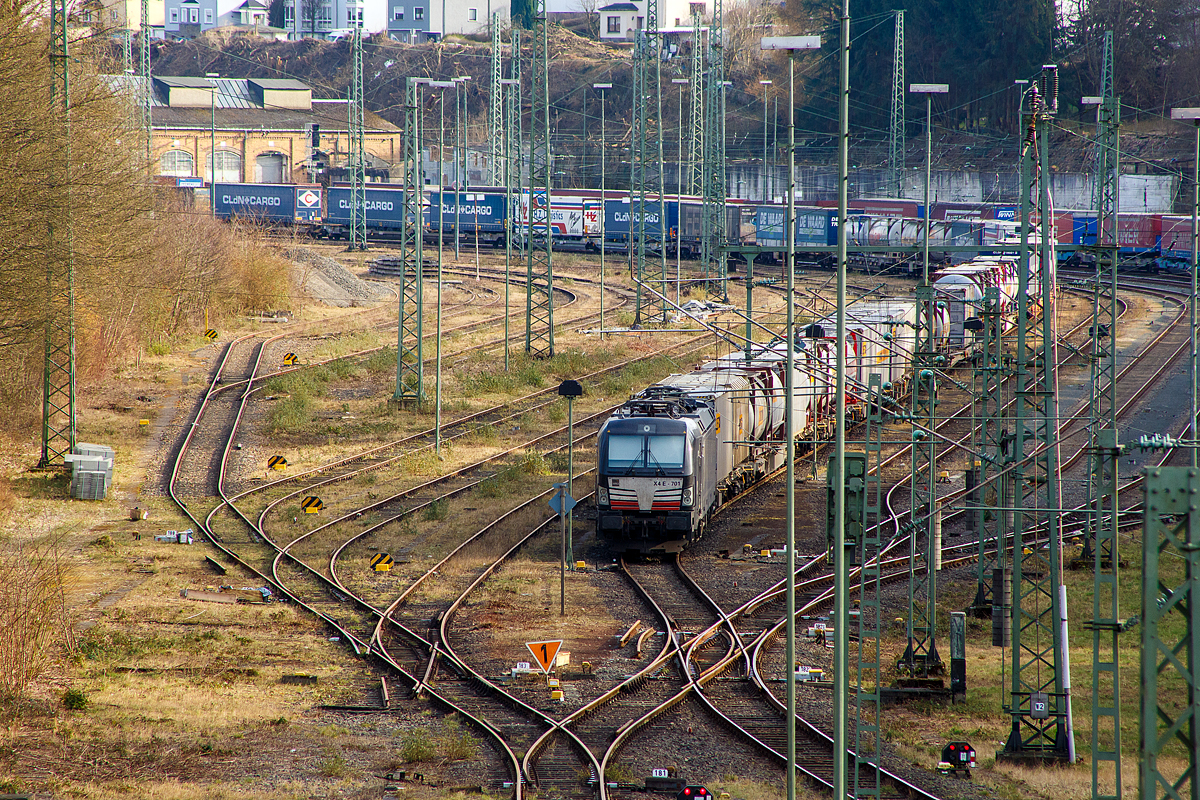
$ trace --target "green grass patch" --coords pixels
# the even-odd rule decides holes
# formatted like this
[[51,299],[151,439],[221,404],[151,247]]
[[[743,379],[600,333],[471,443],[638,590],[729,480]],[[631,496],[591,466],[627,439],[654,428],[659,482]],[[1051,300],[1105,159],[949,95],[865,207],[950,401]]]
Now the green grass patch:
[[363,368],[368,372],[373,374],[394,373],[397,365],[396,358],[396,351],[394,347],[384,347],[369,355],[363,363]]

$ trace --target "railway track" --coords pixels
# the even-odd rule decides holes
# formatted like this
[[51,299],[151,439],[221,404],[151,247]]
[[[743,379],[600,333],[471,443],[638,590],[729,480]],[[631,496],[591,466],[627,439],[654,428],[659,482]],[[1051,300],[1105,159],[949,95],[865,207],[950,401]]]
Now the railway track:
[[[276,550],[269,567],[261,561],[262,573],[304,598],[305,607],[339,631],[363,654],[393,671],[414,695],[423,696],[459,713],[492,742],[489,771],[497,775],[492,785],[503,786],[506,777],[520,798],[524,779],[532,779],[541,791],[560,791],[567,796],[609,796],[600,776],[636,735],[653,735],[658,717],[683,701],[680,694],[698,699],[711,693],[705,687],[741,684],[723,703],[712,699],[713,714],[723,704],[729,710],[721,715],[737,730],[757,731],[765,752],[778,752],[778,734],[772,741],[770,718],[783,719],[763,701],[763,691],[746,693],[746,677],[756,669],[743,641],[770,637],[770,618],[779,619],[778,598],[763,598],[756,607],[762,614],[738,619],[739,631],[714,601],[707,616],[699,611],[704,601],[680,602],[691,591],[681,579],[649,589],[649,596],[665,596],[664,625],[672,634],[662,639],[662,650],[632,679],[588,704],[582,712],[560,719],[500,688],[494,680],[471,669],[452,624],[456,611],[502,561],[459,578],[440,594],[457,594],[449,609],[422,599],[420,585],[389,607],[362,599],[367,592],[340,579],[337,564],[351,562],[373,547],[372,533],[350,537],[330,526],[325,542],[320,531],[266,541],[276,533],[267,508],[256,517],[241,520],[263,543],[248,535],[240,549]],[[250,395],[254,371],[262,356],[261,348],[229,364],[237,386],[246,377],[241,399]],[[350,502],[340,509],[341,523],[357,522],[376,510]],[[410,514],[424,502],[434,504],[457,487],[443,488],[443,494],[424,501],[414,495],[400,503]],[[354,473],[338,465],[320,477],[341,482]],[[372,473],[387,456],[364,456],[360,468]],[[461,421],[464,427],[495,424],[504,417],[500,416]],[[731,663],[742,672],[738,680],[716,680]],[[515,552],[527,540],[515,535],[502,543]],[[516,525],[533,537],[546,523]],[[379,517],[403,517],[398,509],[383,510]],[[332,545],[340,542],[334,555],[324,560]],[[276,490],[303,485],[293,480]],[[820,786],[822,775],[815,771],[811,779]],[[548,442],[526,443],[541,448]],[[819,761],[816,749],[809,760]]]

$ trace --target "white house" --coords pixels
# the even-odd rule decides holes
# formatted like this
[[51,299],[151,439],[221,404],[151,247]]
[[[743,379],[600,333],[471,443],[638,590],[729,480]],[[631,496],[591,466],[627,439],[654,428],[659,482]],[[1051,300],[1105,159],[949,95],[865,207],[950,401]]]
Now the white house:
[[210,28],[232,26],[268,26],[268,0],[165,0],[165,32],[168,37],[191,38]]
[[361,26],[364,35],[388,31],[389,25],[389,0],[290,0],[285,7],[285,28],[290,31],[292,38],[302,38],[308,36],[326,37],[331,34],[335,36],[356,25]]
[[[596,12],[600,17],[599,36],[602,41],[633,41],[637,31],[645,27],[646,0],[620,0],[600,7]],[[703,20],[709,14],[711,7],[709,0],[660,0],[658,22],[659,30],[669,34],[668,39],[690,38],[692,11],[698,12]]]

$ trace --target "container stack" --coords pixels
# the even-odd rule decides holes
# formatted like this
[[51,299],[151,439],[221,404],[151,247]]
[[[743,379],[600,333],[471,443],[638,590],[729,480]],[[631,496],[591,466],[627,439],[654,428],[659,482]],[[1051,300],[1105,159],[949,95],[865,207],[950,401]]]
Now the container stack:
[[72,449],[72,453],[64,458],[72,467],[71,496],[76,499],[95,500],[104,500],[112,482],[115,451],[110,446],[85,443],[77,443]]

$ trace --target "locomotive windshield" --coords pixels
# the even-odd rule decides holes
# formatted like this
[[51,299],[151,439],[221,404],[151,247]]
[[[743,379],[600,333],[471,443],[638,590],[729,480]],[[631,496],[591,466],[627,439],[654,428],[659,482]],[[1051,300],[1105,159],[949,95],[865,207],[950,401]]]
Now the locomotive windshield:
[[651,469],[678,470],[683,468],[685,455],[685,435],[625,435],[615,434],[608,437],[608,448],[607,467],[610,472],[625,471],[644,468]]

